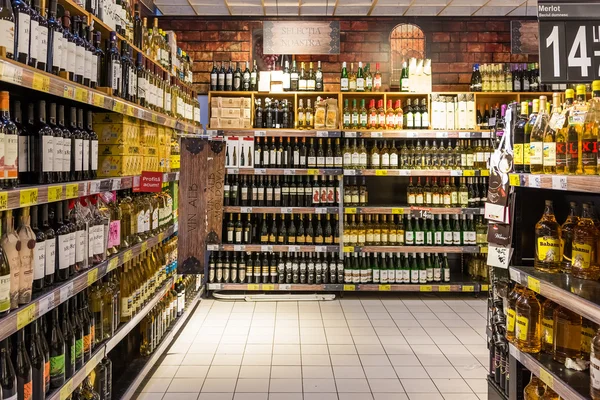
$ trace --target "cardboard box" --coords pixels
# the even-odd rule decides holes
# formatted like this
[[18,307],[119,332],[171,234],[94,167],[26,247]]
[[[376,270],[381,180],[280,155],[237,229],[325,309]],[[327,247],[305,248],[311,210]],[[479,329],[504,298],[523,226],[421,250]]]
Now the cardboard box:
[[241,117],[245,119],[250,119],[251,117],[251,110],[248,108],[242,108],[241,111]]
[[247,136],[240,139],[240,157],[239,168],[254,168],[254,137]]
[[221,109],[220,110],[220,118],[238,118],[242,117],[242,113],[240,108],[223,108]]
[[251,109],[252,105],[251,98],[249,97],[243,97],[242,100],[242,107],[244,108]]
[[241,120],[238,118],[230,119],[226,119],[220,118],[219,120],[219,124],[220,128],[226,129],[227,128],[240,128],[241,126]]
[[218,117],[211,117],[209,127],[213,129],[221,128],[220,127],[220,122]]
[[98,150],[98,156],[108,156],[112,155],[116,156],[121,155],[138,155],[142,154],[141,147],[124,144],[117,145],[99,145]]
[[241,127],[245,129],[253,128],[252,127],[250,118],[242,118],[241,121]]
[[220,112],[221,108],[217,107],[211,107],[211,117],[220,117]]
[[240,167],[240,151],[241,141],[239,137],[235,136],[225,136],[226,142],[226,148],[225,167]]
[[128,144],[135,145],[139,144],[140,133],[139,124],[119,123],[98,123],[93,126],[99,138],[99,144]]
[[143,156],[139,155],[126,155],[122,156],[99,156],[98,173],[98,177],[112,177],[137,175],[141,174],[142,168]]
[[229,97],[227,98],[220,98],[221,100],[219,107],[224,108],[238,108],[242,107],[243,103],[243,102],[242,98],[238,97],[234,97],[234,98]]
[[123,123],[136,124],[140,121],[138,119],[130,116],[113,112],[107,113],[93,113],[93,124],[108,123],[120,124]]

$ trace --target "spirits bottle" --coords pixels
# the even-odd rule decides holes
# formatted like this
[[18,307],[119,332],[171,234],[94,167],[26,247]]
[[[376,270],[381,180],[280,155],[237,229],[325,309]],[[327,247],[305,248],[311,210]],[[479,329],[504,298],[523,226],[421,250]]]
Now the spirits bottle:
[[65,367],[65,379],[71,378],[75,372],[75,336],[73,324],[69,312],[69,303],[68,301],[60,305],[61,328],[61,332],[63,336],[65,349],[65,357],[64,361]]
[[[557,122],[561,114],[560,93],[553,93],[553,101],[552,112],[549,118],[547,128],[543,138],[543,172],[547,174],[553,174],[557,172],[557,143],[558,133]],[[564,157],[561,161],[562,167],[564,167]]]
[[571,271],[572,275],[579,278],[597,280],[600,276],[600,266],[597,259],[598,255],[597,242],[600,234],[592,219],[592,210],[587,203],[583,205],[583,212],[581,218],[574,230],[573,236],[572,253],[572,260]]
[[525,150],[525,125],[527,124],[528,106],[528,102],[522,102],[521,105],[520,115],[517,120],[515,125],[513,141],[514,142],[513,153],[513,160],[514,164],[515,172],[525,172],[525,164],[524,166],[525,158],[524,154]]
[[576,313],[559,305],[555,309],[553,313],[553,329],[554,335],[552,352],[554,360],[564,364],[567,358],[576,359],[581,357],[581,343],[582,317]]
[[31,400],[41,400],[45,399],[45,387],[44,374],[45,362],[43,350],[39,338],[39,320],[34,320],[30,327],[29,326],[30,332],[27,339],[28,347],[28,356],[29,354],[32,370],[32,387]]
[[571,175],[584,173],[582,161],[583,161],[583,152],[582,139],[584,124],[586,118],[587,108],[585,85],[578,85],[576,88],[576,92],[577,96],[576,101],[570,109],[568,119],[567,144],[567,174]]
[[61,387],[65,380],[65,341],[60,326],[61,322],[59,316],[59,309],[55,307],[52,311],[52,325],[50,331],[50,378],[51,388],[55,389]]
[[560,263],[562,258],[561,253],[561,231],[560,226],[557,222],[554,213],[552,201],[546,199],[544,213],[541,218],[535,226],[536,242],[536,258],[533,266],[540,271],[554,273],[560,271]]
[[515,332],[516,344],[520,351],[528,353],[539,353],[541,346],[541,306],[533,291],[527,290],[519,297],[516,303]]
[[32,392],[32,370],[31,365],[27,351],[25,341],[25,330],[21,329],[17,334],[16,366],[18,398],[23,399],[29,398]]
[[598,329],[592,341],[591,347],[590,360],[590,394],[592,399],[596,400],[600,399],[600,329]]

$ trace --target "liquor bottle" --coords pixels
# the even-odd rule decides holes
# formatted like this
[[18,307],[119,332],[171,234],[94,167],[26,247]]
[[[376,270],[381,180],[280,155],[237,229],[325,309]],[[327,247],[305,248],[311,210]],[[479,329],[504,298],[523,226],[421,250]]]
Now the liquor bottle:
[[4,399],[11,400],[16,400],[18,393],[17,374],[16,376],[11,357],[11,353],[9,343],[10,338],[5,338],[0,344],[0,388]]
[[3,235],[1,241],[3,251],[6,255],[11,274],[10,279],[10,287],[11,309],[18,307],[20,294],[20,269],[21,271],[19,249],[21,244],[20,239],[14,228],[14,224],[11,210],[5,211],[3,222]]
[[315,90],[318,91],[322,91],[324,90],[323,77],[323,72],[321,66],[321,61],[317,61],[317,70],[315,74]]
[[[70,153],[70,137],[65,138],[63,130],[57,125],[56,114],[56,103],[50,103],[49,112],[48,124],[53,131],[54,135],[53,142],[54,142],[53,167],[53,182],[59,182],[68,181],[68,177],[65,177],[63,172],[65,159],[69,159]],[[68,141],[69,147],[69,152],[65,154],[65,141]]]
[[588,204],[584,202],[582,215],[573,233],[571,274],[576,277],[584,279],[588,279],[597,280],[600,275],[600,267],[597,262],[597,243],[600,233],[592,220],[593,212]]
[[[530,152],[530,169],[531,173],[536,174],[542,173],[544,168],[543,163],[543,147],[544,137],[548,129],[549,116],[546,112],[546,96],[540,96],[538,101],[539,107],[539,111],[531,128],[530,147],[529,154]],[[536,105],[534,101],[534,114]],[[594,166],[596,165],[596,161],[594,159]]]
[[558,362],[564,363],[567,357],[572,359],[581,358],[581,343],[582,317],[576,313],[561,306],[557,305],[554,310],[552,315],[553,327],[552,349],[553,359]]
[[3,132],[5,136],[4,141],[4,176],[3,184],[6,189],[15,188],[18,184],[18,167],[19,169],[18,156],[19,151],[18,149],[19,137],[17,128],[13,121],[10,119],[9,96],[9,92],[5,91],[0,91],[0,120],[3,124]]
[[356,91],[360,92],[364,92],[365,90],[364,73],[362,63],[363,62],[359,62],[358,66],[358,70],[356,76]]
[[341,75],[340,82],[340,89],[342,92],[349,91],[349,79],[346,64],[346,62],[343,62],[342,65]]
[[122,78],[121,59],[116,43],[116,32],[111,31],[109,36],[110,38],[106,47],[105,55],[104,73],[103,75],[105,78],[103,86],[110,87],[112,90],[112,96],[121,97],[121,82]]
[[[14,122],[17,128],[18,134],[18,177],[19,183],[24,184],[32,182],[32,177],[31,179],[32,172],[31,161],[29,156],[31,136],[28,125],[24,123],[22,116],[21,102],[16,100],[13,104],[14,110]],[[30,116],[33,123],[33,104],[30,103],[28,109],[31,114]]]
[[365,77],[365,91],[370,92],[374,91],[373,90],[373,75],[371,72],[370,67],[370,63],[367,63],[365,67],[364,73]]
[[225,72],[225,85],[224,90],[227,91],[232,91],[233,89],[233,69],[231,64],[233,63],[229,62],[228,64],[228,68]]
[[561,174],[565,174],[567,169],[567,157],[568,149],[567,142],[569,123],[569,112],[573,104],[574,92],[571,88],[565,91],[565,102],[562,108],[559,112],[560,114],[553,119],[552,126],[556,132],[556,173]]
[[479,64],[474,64],[470,84],[470,91],[473,92],[481,92],[482,90],[482,79],[481,74],[479,71]]
[[354,72],[353,63],[351,63],[350,66],[350,71],[348,75],[348,83],[349,91],[354,92],[356,91],[356,73]]
[[404,61],[402,67],[400,81],[400,91],[405,92],[410,92],[409,69],[406,61]]
[[64,363],[65,365],[65,379],[68,379],[72,377],[76,371],[75,366],[75,336],[73,324],[69,312],[69,300],[60,305],[61,326],[60,326],[64,341],[65,353]]
[[541,349],[541,306],[533,291],[525,290],[517,300],[515,308],[516,313],[515,320],[515,333],[516,345],[520,351],[528,353],[539,353]]
[[599,328],[592,341],[591,347],[590,360],[591,365],[590,366],[591,382],[590,393],[592,400],[598,400],[600,397],[600,383],[598,379],[598,371],[600,368],[600,330]]
[[70,107],[70,122],[71,144],[71,152],[70,181],[78,181],[83,179],[83,133],[78,129],[77,110],[75,107]]
[[45,237],[44,247],[45,249],[45,255],[44,259],[45,271],[44,285],[49,286],[53,285],[55,279],[56,245],[56,238],[54,230],[49,223],[48,204],[42,204],[41,224],[43,233]]
[[46,71],[55,75],[58,75],[61,69],[61,64],[63,56],[62,54],[63,48],[63,35],[62,28],[57,18],[57,0],[51,0],[48,8],[47,31],[47,60]]
[[84,361],[84,342],[83,326],[81,322],[78,310],[77,304],[77,296],[70,298],[69,303],[70,320],[73,328],[75,343],[75,350],[74,354],[75,362],[75,369],[78,370],[83,367]]
[[20,266],[19,273],[19,304],[28,304],[31,300],[33,275],[33,262],[34,250],[36,239],[34,234],[29,225],[29,208],[25,207],[20,210],[19,226],[17,232],[21,245],[19,249]]
[[70,275],[70,235],[71,233],[68,227],[64,224],[63,213],[63,206],[61,202],[55,203],[54,210],[55,210],[54,230],[57,237],[56,252],[56,264],[59,268],[56,272],[56,280],[60,282],[68,280]]
[[306,83],[307,87],[306,88],[307,91],[315,91],[316,85],[316,79],[315,74],[313,68],[313,64],[311,61],[309,64],[309,70]]
[[302,62],[299,74],[298,81],[298,91],[306,91],[307,89],[307,80],[308,78],[306,73],[305,70],[304,62]]
[[525,154],[524,156],[525,148],[525,127],[528,121],[527,117],[528,111],[528,104],[526,101],[521,103],[521,109],[520,115],[515,125],[514,136],[514,140],[513,155],[515,172],[525,172]]
[[[559,129],[557,126],[557,121],[561,114],[560,93],[553,93],[553,101],[552,112],[549,117],[548,126],[543,138],[543,172],[547,174],[553,174],[557,172],[557,141]],[[564,157],[561,156],[562,169],[564,167]]]
[[41,400],[45,399],[45,362],[44,353],[39,338],[39,320],[34,320],[30,327],[30,333],[28,336],[28,353],[30,360],[32,371],[32,387],[31,400]]
[[587,111],[586,92],[584,85],[577,85],[576,90],[576,101],[569,110],[568,121],[569,125],[567,133],[567,174],[583,174],[584,172],[582,161],[583,161],[582,146],[583,125],[585,121]]
[[46,17],[46,10],[45,5],[41,5],[41,0],[34,0],[34,7],[37,13],[38,18],[37,35],[37,39],[38,41],[36,47],[37,59],[37,63],[36,68],[41,70],[46,71],[48,52],[48,23]]
[[574,202],[570,202],[569,214],[561,227],[560,231],[561,235],[562,255],[562,262],[561,266],[564,271],[569,271],[571,267],[571,262],[572,248],[574,231],[579,221],[579,217],[577,211],[577,204]]
[[79,16],[75,16],[71,18],[73,27],[72,31],[73,39],[76,47],[75,52],[75,66],[74,81],[80,84],[84,85],[85,65],[85,54],[86,50],[85,46],[85,42],[81,34],[81,20]]
[[224,91],[225,89],[225,75],[224,62],[221,62],[221,66],[217,70],[217,91]]
[[592,98],[589,102],[588,109],[583,127],[582,138],[582,157],[583,173],[587,175],[596,175],[598,170],[598,151],[597,147],[598,135],[593,133],[598,131],[598,119],[600,116],[600,81],[593,81],[592,86]]
[[61,387],[65,380],[65,341],[60,326],[61,322],[59,318],[59,309],[55,307],[52,311],[52,325],[50,331],[50,378],[51,388],[55,389]]
[[536,244],[536,257],[534,267],[541,271],[554,273],[560,271],[561,253],[561,231],[560,226],[557,222],[554,213],[552,201],[546,199],[544,213],[541,218],[535,226]]
[[298,91],[299,89],[299,77],[295,59],[292,62],[292,67],[290,73],[290,90],[293,91]]
[[31,398],[33,381],[32,383],[32,370],[30,360],[27,351],[25,340],[25,330],[22,329],[17,332],[16,366],[18,399],[27,399]]
[[213,67],[210,74],[210,90],[213,91],[217,91],[218,85],[218,72],[217,68],[216,63],[213,62]]
[[242,89],[242,73],[240,68],[239,63],[236,63],[236,67],[233,76],[233,88],[232,86],[233,91],[241,91]]

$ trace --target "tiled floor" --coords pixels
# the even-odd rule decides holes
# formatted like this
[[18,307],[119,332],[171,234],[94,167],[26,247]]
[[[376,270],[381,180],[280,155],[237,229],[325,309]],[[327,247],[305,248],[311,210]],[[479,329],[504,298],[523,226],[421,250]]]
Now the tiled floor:
[[253,303],[204,300],[151,378],[141,390],[138,400],[426,400],[468,400],[487,399],[486,373],[488,354],[485,338],[486,301],[472,297],[404,295],[400,297],[350,297],[328,302],[267,302]]

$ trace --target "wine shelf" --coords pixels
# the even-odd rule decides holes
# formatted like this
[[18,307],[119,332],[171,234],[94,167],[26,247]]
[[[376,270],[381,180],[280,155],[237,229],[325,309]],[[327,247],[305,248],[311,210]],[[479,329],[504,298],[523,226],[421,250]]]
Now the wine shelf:
[[[107,191],[130,189],[134,189],[139,187],[140,176],[128,176],[126,177],[100,178],[99,179],[74,182],[20,187],[15,189],[0,191],[0,211],[48,203],[95,194]],[[179,172],[163,173],[163,182],[179,181]]]
[[509,185],[519,187],[537,188],[568,191],[573,191],[591,193],[600,193],[600,175],[562,175],[540,174],[516,173],[509,174]]
[[117,268],[146,250],[155,246],[177,231],[177,226],[171,226],[164,231],[118,254],[111,257],[99,264],[83,271],[68,281],[56,286],[54,286],[44,291],[28,304],[11,311],[8,315],[0,319],[0,341],[15,333],[36,319],[50,311],[93,284],[104,276],[109,272]]
[[242,244],[207,244],[207,250],[212,251],[228,251],[243,252],[245,251],[250,252],[339,252],[340,248],[339,245],[270,245],[250,244],[246,245]]
[[[583,371],[576,371],[567,369],[564,365],[553,360],[551,355],[541,353],[537,354],[524,353],[517,349],[513,344],[509,344],[509,348],[510,356],[513,357],[529,370],[532,374],[536,375],[539,379],[551,388],[562,398],[572,400],[583,400],[590,399],[590,381],[589,370]],[[511,398],[518,395],[511,393]]]
[[306,137],[329,138],[337,138],[341,137],[341,131],[337,130],[311,130],[289,129],[267,129],[231,128],[225,129],[207,129],[206,133],[209,137],[222,136],[240,136],[263,137]]
[[554,274],[537,271],[533,267],[511,266],[509,270],[510,279],[528,288],[562,306],[598,324],[600,324],[600,282],[591,280],[580,279],[567,274],[561,273]]
[[403,139],[459,139],[476,139],[491,138],[491,131],[478,131],[470,130],[466,131],[456,130],[445,131],[439,130],[342,130],[342,136],[346,138],[375,138],[392,139],[396,138]]
[[204,287],[202,287],[193,299],[187,304],[183,313],[171,326],[167,332],[163,337],[159,345],[150,356],[133,361],[131,368],[135,374],[130,383],[122,394],[117,387],[113,385],[114,394],[113,395],[115,399],[128,400],[134,397],[137,390],[145,378],[157,364],[159,360],[165,352],[170,346],[174,340],[193,314],[204,292]]
[[302,176],[307,175],[342,175],[344,171],[340,168],[327,168],[305,169],[299,169],[293,168],[289,169],[281,168],[235,168],[227,167],[226,170],[227,174],[237,175],[235,174],[244,175],[287,175],[291,176],[300,175]]
[[350,291],[387,292],[391,291],[396,292],[476,292],[483,291],[482,287],[489,285],[476,282],[433,282],[425,284],[323,284],[254,284],[214,283],[207,283],[208,290],[237,291],[341,291]]
[[202,127],[178,120],[166,115],[140,106],[73,82],[58,76],[50,74],[6,58],[0,58],[0,81],[20,86],[29,89],[57,96],[71,101],[75,101],[151,122],[169,127],[186,133],[197,134],[205,134]]
[[480,246],[343,246],[343,252],[346,253],[352,252],[365,253],[384,253],[388,252],[392,253],[396,252],[403,253],[480,253]]
[[113,349],[130,331],[134,329],[137,325],[156,305],[170,288],[173,283],[173,278],[169,278],[163,286],[157,291],[152,299],[136,314],[134,318],[123,325],[116,331],[112,338],[98,345],[91,358],[70,378],[59,388],[48,395],[47,400],[63,400],[68,398],[71,394],[85,379],[101,361],[109,351]]
[[343,172],[344,176],[417,176],[448,177],[460,177],[489,176],[489,170],[445,170],[441,169],[437,170],[409,169],[344,169]]
[[483,208],[469,208],[453,207],[449,208],[439,207],[413,207],[406,205],[407,206],[393,207],[367,206],[350,206],[348,207],[344,206],[344,214],[389,214],[412,215],[421,218],[429,214],[441,215],[442,214],[450,214],[481,215],[485,212]]
[[277,214],[337,214],[339,211],[339,207],[275,207],[230,206],[224,206],[224,212],[229,213],[246,213],[261,214],[265,213],[270,214],[274,213]]

